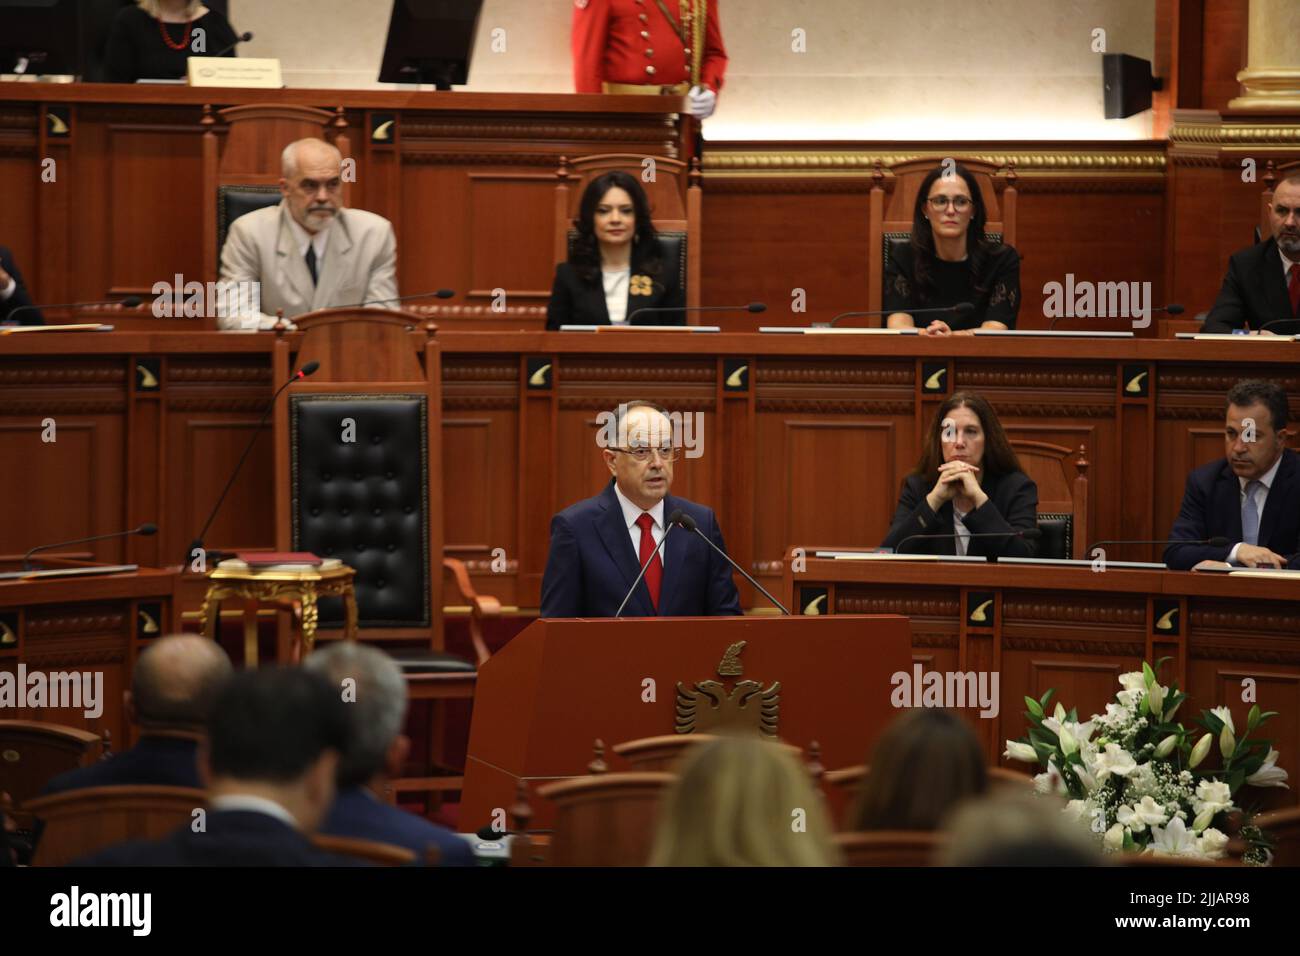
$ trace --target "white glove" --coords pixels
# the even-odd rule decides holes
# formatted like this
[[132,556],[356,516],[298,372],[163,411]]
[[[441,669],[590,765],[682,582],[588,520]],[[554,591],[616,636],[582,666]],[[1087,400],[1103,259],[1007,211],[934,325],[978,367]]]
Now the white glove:
[[717,94],[707,87],[696,86],[691,88],[688,94],[689,102],[689,111],[695,117],[701,120],[709,118],[716,109]]

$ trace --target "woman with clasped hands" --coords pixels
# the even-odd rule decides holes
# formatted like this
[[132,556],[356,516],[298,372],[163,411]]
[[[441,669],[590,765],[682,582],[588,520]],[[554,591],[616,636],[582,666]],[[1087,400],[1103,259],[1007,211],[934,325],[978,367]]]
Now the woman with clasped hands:
[[[882,546],[895,549],[897,553],[1032,557],[1035,553],[1034,542],[1011,534],[1036,528],[1037,486],[1021,469],[1020,464],[991,405],[983,397],[971,392],[957,392],[941,405],[928,432],[922,456],[914,471],[905,479],[891,528]],[[945,535],[949,537],[917,539],[916,535]],[[1008,537],[975,537],[971,536],[1004,533]]]

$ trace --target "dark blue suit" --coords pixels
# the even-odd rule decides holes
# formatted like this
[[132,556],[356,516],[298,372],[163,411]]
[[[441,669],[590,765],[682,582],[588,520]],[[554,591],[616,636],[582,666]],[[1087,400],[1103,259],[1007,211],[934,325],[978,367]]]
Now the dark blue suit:
[[410,849],[423,862],[428,845],[433,844],[440,850],[440,866],[475,866],[476,860],[470,845],[450,831],[414,814],[382,802],[358,785],[339,791],[320,831],[324,834],[375,841]]
[[[641,569],[612,481],[600,495],[580,502],[554,516],[550,533],[550,549],[542,585],[541,618],[612,617]],[[693,616],[736,615],[741,613],[730,565],[695,534],[677,526],[669,531],[661,552],[664,556],[658,616]],[[694,519],[702,532],[725,551],[722,534],[712,509],[669,495],[664,500],[664,522],[677,508]],[[643,578],[622,613],[629,617],[657,616]]]
[[356,866],[358,861],[326,853],[316,848],[304,834],[276,818],[259,812],[239,810],[231,811],[210,810],[206,815],[205,832],[195,833],[187,823],[160,840],[126,843],[100,851],[73,864],[91,866],[197,866],[206,867],[229,866],[253,867],[266,866]]
[[151,785],[203,788],[197,766],[197,743],[196,739],[146,735],[141,737],[135,747],[102,761],[59,774],[46,783],[40,794],[45,795],[100,786]]
[[[12,277],[16,284],[15,290],[8,300],[0,301],[0,323],[11,322],[11,315],[15,310],[33,305],[27,290],[22,276],[15,265],[12,254],[7,247],[0,246],[0,267]],[[27,309],[12,320],[23,325],[39,325],[44,323],[42,313],[35,309]]]
[[[1169,569],[1189,570],[1202,560],[1226,561],[1233,546],[1242,541],[1241,504],[1241,484],[1225,457],[1193,470],[1188,477],[1179,514],[1169,535],[1170,539],[1190,541],[1222,536],[1230,543],[1225,547],[1185,544],[1169,545],[1164,552],[1164,560]],[[1300,569],[1300,455],[1286,448],[1273,480],[1260,520],[1258,544],[1285,558],[1289,569]]]

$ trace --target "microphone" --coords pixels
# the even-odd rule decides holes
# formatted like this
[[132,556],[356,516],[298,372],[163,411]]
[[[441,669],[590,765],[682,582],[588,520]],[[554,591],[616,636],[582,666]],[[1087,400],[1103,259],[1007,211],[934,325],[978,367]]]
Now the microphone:
[[224,56],[236,47],[240,43],[251,41],[255,35],[251,32],[246,32],[236,37],[235,42],[230,44],[218,52],[209,55],[219,57]]
[[141,296],[131,295],[119,300],[105,300],[57,304],[39,305],[35,304],[18,307],[11,312],[7,322],[13,322],[16,316],[25,311],[35,311],[47,309],[81,308],[95,306],[120,304],[124,308],[136,308],[142,303]]
[[279,395],[290,385],[315,373],[321,364],[317,361],[308,361],[277,390],[250,438],[236,466],[197,537],[192,541],[182,562],[182,567],[191,560],[194,550],[203,550],[203,541],[213,521],[252,449],[261,431],[274,408]]
[[1287,318],[1283,319],[1273,320],[1262,325],[1259,331],[1271,331],[1273,327],[1288,326],[1292,327],[1288,331],[1282,332],[1276,332],[1273,334],[1286,335],[1293,335],[1300,334],[1300,318]]
[[1134,539],[1130,540],[1116,539],[1098,541],[1089,546],[1086,553],[1090,556],[1093,550],[1104,545],[1165,545],[1180,544],[1200,546],[1227,547],[1232,543],[1224,536],[1215,536],[1209,538],[1197,540],[1179,539]]
[[23,571],[32,570],[32,565],[30,559],[35,553],[76,544],[85,543],[113,538],[137,535],[144,536],[153,536],[157,531],[157,526],[152,523],[144,523],[136,528],[128,530],[99,535],[50,544],[40,545],[27,551],[23,558]]
[[358,308],[378,304],[396,302],[401,302],[414,299],[434,297],[441,299],[450,299],[456,294],[453,290],[444,288],[434,291],[389,298],[365,301],[348,307]]
[[[1151,309],[1151,313],[1160,312],[1164,312],[1172,316],[1180,315],[1186,310],[1182,304],[1172,303],[1164,306]],[[1054,318],[1049,324],[1048,331],[1054,330],[1055,324],[1064,318],[1088,318],[1090,317],[1072,316],[1066,316],[1062,315]]]
[[644,314],[678,313],[693,312],[697,313],[710,312],[734,312],[743,311],[753,314],[762,313],[767,310],[766,304],[761,302],[751,302],[747,305],[735,306],[707,306],[685,307],[646,307],[635,310],[626,319],[627,324],[631,324],[633,319],[638,316]]
[[[975,311],[975,306],[969,302],[962,302],[951,306],[909,310],[907,314],[915,316],[919,315],[941,313],[962,316],[969,315]],[[873,311],[854,311],[842,313],[836,316],[828,323],[813,323],[813,327],[834,327],[840,319],[847,318],[885,316],[893,314],[900,310],[875,310]]]
[[671,514],[668,519],[664,534],[651,555],[642,566],[636,579],[619,606],[614,617],[618,618],[635,590],[640,583],[648,568],[649,564],[653,562],[660,549],[662,548],[674,526],[683,518],[681,509],[675,509]]
[[786,615],[791,615],[790,611],[775,598],[744,569],[720,548],[706,535],[701,531],[693,518],[685,514],[680,514],[676,521],[684,528],[695,533],[720,555],[751,584]]
[[[1043,535],[1040,529],[1034,527],[1006,532],[995,532],[975,533],[968,535],[969,539],[1002,538],[1018,538],[1030,541],[1036,541]],[[955,540],[960,536],[955,533],[950,534],[926,534],[912,535],[903,539],[894,549],[894,554],[903,554],[903,546],[909,542],[916,540]],[[991,554],[987,556],[988,563],[996,563],[998,559],[997,554]]]

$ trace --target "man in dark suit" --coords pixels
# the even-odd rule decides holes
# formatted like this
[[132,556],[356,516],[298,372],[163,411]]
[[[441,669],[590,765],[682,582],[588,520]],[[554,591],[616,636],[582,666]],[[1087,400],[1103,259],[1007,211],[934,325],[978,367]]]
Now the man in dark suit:
[[[541,617],[613,617],[646,562],[648,569],[622,612],[628,616],[690,616],[741,614],[730,565],[694,533],[678,527],[670,533],[666,521],[679,509],[720,549],[726,548],[713,510],[669,494],[677,451],[671,419],[663,409],[648,402],[636,401],[622,404],[615,413],[606,413],[607,427],[599,434],[603,459],[614,478],[601,494],[576,504],[554,516],[551,526],[549,554],[542,585]],[[652,559],[656,547],[666,534],[668,539]]]
[[[1182,505],[1169,537],[1190,543],[1169,545],[1164,554],[1165,564],[1172,569],[1184,570],[1225,565],[1300,569],[1300,456],[1287,448],[1288,399],[1280,386],[1270,382],[1250,380],[1237,383],[1228,393],[1225,435],[1225,457],[1197,468],[1188,477]],[[1227,538],[1226,547],[1192,543],[1215,537]]]
[[402,732],[407,710],[407,690],[401,670],[387,653],[354,641],[338,641],[312,653],[303,665],[337,688],[348,706],[349,740],[339,765],[336,798],[321,828],[322,833],[385,843],[410,849],[420,861],[425,861],[430,847],[437,847],[440,866],[474,866],[476,861],[469,844],[457,835],[414,814],[381,801],[385,780],[398,774],[410,749],[410,740]]
[[198,635],[174,635],[157,639],[140,654],[133,674],[131,689],[123,693],[127,718],[140,728],[140,738],[135,747],[89,766],[72,769],[49,780],[42,791],[44,795],[91,787],[123,785],[156,785],[201,788],[196,754],[215,699],[233,671],[228,658],[219,645]]
[[[22,325],[37,325],[44,324],[43,316],[38,309],[28,308],[33,304],[20,273],[8,248],[0,245],[0,324],[12,321]],[[11,320],[10,316],[19,309],[25,310]]]
[[[1295,173],[1278,183],[1269,210],[1273,235],[1268,240],[1233,254],[1219,295],[1204,324],[1205,333],[1230,333],[1237,329],[1250,329],[1252,334],[1271,332],[1265,326],[1275,321],[1300,319],[1300,173]],[[1290,334],[1299,331],[1294,325],[1280,329]]]
[[215,704],[204,751],[200,755],[200,770],[209,787],[206,811],[160,841],[130,843],[106,849],[81,862],[85,865],[126,866],[303,866],[346,865],[350,862],[317,850],[306,835],[316,830],[334,799],[336,770],[348,736],[347,716],[339,692],[320,676],[298,668],[266,668],[234,674]]

